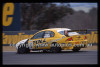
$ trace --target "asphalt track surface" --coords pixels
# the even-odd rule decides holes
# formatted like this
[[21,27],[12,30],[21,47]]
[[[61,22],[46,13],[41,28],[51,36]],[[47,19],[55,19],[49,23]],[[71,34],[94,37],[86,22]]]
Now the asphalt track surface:
[[65,65],[70,64],[98,64],[98,58],[97,53],[98,55],[97,51],[83,51],[77,52],[67,51],[63,51],[60,53],[50,53],[36,52],[32,52],[28,54],[16,54],[16,52],[3,52],[3,65],[18,65],[16,64],[21,65],[37,65],[41,64],[42,66],[42,64],[44,65],[47,64],[45,65],[50,64],[56,64],[54,65],[61,64],[67,64]]

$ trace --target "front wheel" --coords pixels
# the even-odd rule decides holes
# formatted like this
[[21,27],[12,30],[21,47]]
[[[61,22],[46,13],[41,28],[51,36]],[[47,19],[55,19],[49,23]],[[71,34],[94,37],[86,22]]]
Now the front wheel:
[[75,48],[71,50],[75,51],[73,52],[79,52],[80,48]]
[[20,54],[29,53],[30,52],[29,48],[25,48],[27,47],[23,45],[22,45],[18,46],[18,48],[17,53]]
[[43,50],[43,53],[47,53],[48,51],[47,50]]
[[51,52],[56,53],[57,53],[61,52],[61,48],[59,47],[51,47]]
[[[61,52],[61,47],[57,43],[51,43],[55,45],[50,48],[51,52],[53,52],[53,53],[58,53]],[[56,46],[55,46],[56,45]]]

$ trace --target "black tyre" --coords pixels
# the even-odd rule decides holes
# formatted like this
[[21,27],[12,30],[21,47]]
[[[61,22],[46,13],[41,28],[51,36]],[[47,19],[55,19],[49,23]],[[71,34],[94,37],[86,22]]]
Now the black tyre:
[[48,51],[47,50],[43,50],[43,53],[47,53]]
[[18,54],[22,54],[29,53],[30,52],[29,48],[25,48],[27,47],[23,45],[22,45],[18,46],[17,54],[18,52]]
[[75,51],[73,52],[79,52],[80,48],[75,48],[71,50]]
[[[61,47],[59,46],[52,46],[50,50],[52,51],[50,52],[57,53],[61,52]],[[58,43],[53,43],[54,45]]]

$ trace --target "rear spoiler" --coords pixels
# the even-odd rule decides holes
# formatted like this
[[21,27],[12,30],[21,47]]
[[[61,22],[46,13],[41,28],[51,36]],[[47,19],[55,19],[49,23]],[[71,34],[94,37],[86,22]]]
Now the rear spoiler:
[[71,30],[67,32],[77,32],[81,34],[87,34],[87,30]]

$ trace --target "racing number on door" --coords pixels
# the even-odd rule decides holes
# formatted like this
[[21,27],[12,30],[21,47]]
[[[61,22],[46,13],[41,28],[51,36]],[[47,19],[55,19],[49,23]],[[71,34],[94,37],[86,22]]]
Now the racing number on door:
[[13,15],[14,13],[14,3],[5,3],[3,7],[3,26],[10,26],[13,20],[13,17],[8,17],[8,15]]

